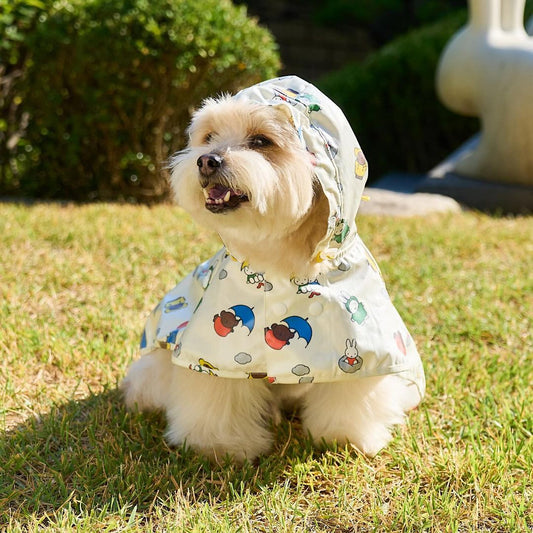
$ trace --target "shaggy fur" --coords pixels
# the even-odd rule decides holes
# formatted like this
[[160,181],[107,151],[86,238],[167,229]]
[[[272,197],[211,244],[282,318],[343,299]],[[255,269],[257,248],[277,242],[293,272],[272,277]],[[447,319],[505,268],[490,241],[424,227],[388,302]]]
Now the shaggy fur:
[[[189,148],[173,157],[172,183],[178,203],[200,223],[218,232],[223,241],[236,256],[247,258],[256,269],[280,273],[301,272],[316,273],[318,266],[311,264],[313,248],[326,232],[328,209],[327,201],[313,178],[313,160],[299,141],[284,107],[270,107],[226,98],[216,101],[210,100],[194,115],[190,130]],[[216,178],[233,189],[239,189],[248,196],[249,202],[235,211],[224,213],[224,217],[212,214],[205,207],[205,199],[198,181],[197,158],[206,153],[218,153],[224,156],[225,164]],[[270,140],[272,144],[253,149],[253,140],[263,136]]]
[[[313,175],[314,158],[302,147],[285,106],[267,106],[223,98],[209,101],[192,117],[189,146],[172,160],[172,184],[179,204],[200,223],[217,231],[230,251],[238,257],[246,257],[254,267],[289,277],[296,272],[313,278],[326,263],[318,265],[311,260],[313,252],[327,231],[328,204]],[[197,373],[172,364],[170,351],[156,350],[134,362],[122,384],[126,405],[143,410],[163,409],[168,419],[167,440],[175,446],[184,443],[213,458],[229,453],[237,460],[252,459],[270,450],[272,437],[268,428],[270,419],[279,420],[280,409],[287,405],[300,405],[303,425],[316,441],[349,443],[367,455],[375,455],[391,438],[391,427],[404,419],[404,411],[415,403],[414,396],[402,380],[394,376],[362,378],[350,382],[284,385],[271,385],[263,380],[226,379]],[[239,202],[239,206],[218,212],[208,209],[211,182],[224,185]],[[224,162],[215,169],[199,168],[199,160],[207,154],[214,154]]]

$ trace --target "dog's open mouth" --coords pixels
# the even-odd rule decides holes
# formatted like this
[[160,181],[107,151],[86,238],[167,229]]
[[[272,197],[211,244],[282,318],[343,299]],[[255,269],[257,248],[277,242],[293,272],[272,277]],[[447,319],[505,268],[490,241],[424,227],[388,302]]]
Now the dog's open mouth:
[[221,184],[212,184],[202,189],[205,197],[205,207],[210,211],[214,213],[219,213],[235,209],[240,206],[240,204],[249,200],[247,195],[238,189],[231,189],[231,188]]

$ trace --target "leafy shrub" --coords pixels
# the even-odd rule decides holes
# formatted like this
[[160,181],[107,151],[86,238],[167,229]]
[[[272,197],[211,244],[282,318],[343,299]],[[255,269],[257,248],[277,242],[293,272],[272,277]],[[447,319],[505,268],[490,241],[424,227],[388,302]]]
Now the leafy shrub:
[[480,128],[478,119],[461,117],[445,109],[438,100],[435,89],[435,76],[438,60],[448,40],[466,21],[466,13],[460,12],[433,25],[416,30],[393,41],[359,64],[353,64],[319,81],[320,88],[343,109],[359,140],[371,165],[370,179],[374,180],[383,173],[393,170],[424,172],[430,169]]
[[245,7],[236,7],[227,0],[0,0],[0,33],[2,37],[0,68],[0,108],[3,120],[0,124],[0,188],[43,197],[134,199],[149,202],[164,199],[168,194],[165,166],[168,156],[184,144],[184,132],[191,108],[207,96],[224,91],[232,91],[276,74],[279,62],[274,42],[268,32],[247,16]]

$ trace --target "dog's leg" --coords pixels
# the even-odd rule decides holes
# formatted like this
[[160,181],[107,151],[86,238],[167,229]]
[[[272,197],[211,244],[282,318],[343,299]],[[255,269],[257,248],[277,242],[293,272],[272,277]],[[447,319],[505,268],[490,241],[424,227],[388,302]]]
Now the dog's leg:
[[316,383],[310,388],[304,400],[302,415],[304,427],[309,431],[315,441],[319,442],[323,439],[326,443],[337,442],[341,444],[350,443],[366,455],[373,456],[390,441],[392,427],[403,422],[404,415],[411,393],[400,378],[394,376],[360,378],[353,382],[329,383]]
[[170,444],[179,445],[185,443],[192,448],[212,458],[222,458],[228,453],[238,461],[251,460],[259,455],[268,451],[272,442],[272,436],[268,428],[270,419],[275,415],[272,394],[267,384],[259,380],[231,379],[210,376],[176,366],[173,372],[172,385],[169,392],[170,396],[166,400],[168,425],[166,437]]
[[269,450],[272,440],[268,427],[271,418],[279,417],[270,389],[265,383],[259,380],[224,379],[203,374],[172,364],[170,351],[156,350],[134,362],[120,386],[128,409],[147,410],[165,409],[168,422],[166,434],[168,442],[173,445],[185,444],[211,458],[223,458],[227,453],[239,461],[250,460]]
[[171,354],[168,350],[159,349],[141,357],[131,365],[126,376],[120,385],[126,405],[129,409],[138,409],[144,411],[157,410],[166,408],[166,400],[169,395],[172,382],[172,377],[174,366],[171,360]]

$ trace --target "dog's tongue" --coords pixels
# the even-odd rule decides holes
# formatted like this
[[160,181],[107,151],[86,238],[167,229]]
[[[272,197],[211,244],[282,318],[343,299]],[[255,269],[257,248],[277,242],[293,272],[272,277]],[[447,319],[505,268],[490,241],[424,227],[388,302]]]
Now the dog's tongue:
[[222,184],[214,184],[209,187],[202,190],[205,197],[206,208],[212,212],[224,212],[231,209],[234,209],[244,202],[248,201],[248,197],[243,192],[238,189],[234,190]]
[[215,184],[215,185],[209,188],[208,191],[208,197],[213,200],[224,199],[228,192],[232,193],[231,189],[221,184]]

